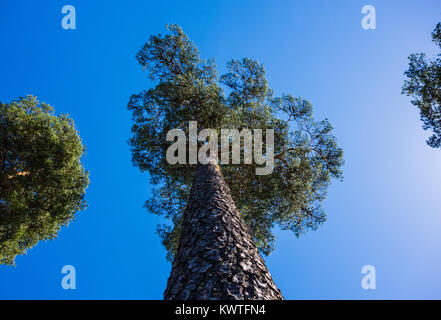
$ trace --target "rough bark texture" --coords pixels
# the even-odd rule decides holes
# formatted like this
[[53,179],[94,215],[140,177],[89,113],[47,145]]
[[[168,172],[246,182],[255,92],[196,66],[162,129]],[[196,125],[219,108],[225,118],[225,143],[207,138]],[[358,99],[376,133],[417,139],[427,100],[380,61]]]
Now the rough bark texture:
[[217,164],[210,163],[206,165],[199,164],[196,172],[186,210],[184,215],[178,250],[174,260],[172,269],[164,295],[166,300],[203,300],[207,299],[238,300],[256,300],[283,299],[281,292],[275,285],[270,274],[253,242],[251,237],[242,221],[231,197],[229,188],[225,182]]

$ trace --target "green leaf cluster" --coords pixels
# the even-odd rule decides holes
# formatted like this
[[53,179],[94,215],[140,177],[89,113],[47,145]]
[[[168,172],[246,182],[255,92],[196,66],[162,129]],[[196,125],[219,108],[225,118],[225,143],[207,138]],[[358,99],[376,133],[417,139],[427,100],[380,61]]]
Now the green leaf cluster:
[[[441,148],[441,53],[438,54],[435,59],[428,61],[424,53],[410,54],[409,61],[409,67],[405,74],[407,77],[402,89],[402,93],[413,97],[411,103],[416,106],[419,110],[424,130],[430,130],[432,134],[427,141],[428,145],[434,148]],[[441,23],[438,23],[432,34],[432,38],[434,43],[441,48]]]
[[0,264],[14,265],[15,256],[23,254],[41,240],[54,239],[61,227],[66,225],[73,220],[76,212],[85,209],[86,205],[84,198],[86,189],[89,183],[88,175],[81,163],[81,159],[85,151],[73,121],[66,115],[54,115],[53,108],[45,103],[40,103],[34,96],[28,96],[9,103],[0,103]]

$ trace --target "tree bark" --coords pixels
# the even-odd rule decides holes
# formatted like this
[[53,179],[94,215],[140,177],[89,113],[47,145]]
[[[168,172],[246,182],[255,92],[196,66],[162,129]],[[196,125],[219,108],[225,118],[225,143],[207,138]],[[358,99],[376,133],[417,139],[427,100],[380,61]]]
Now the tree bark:
[[164,295],[165,300],[262,300],[283,299],[281,292],[275,285],[269,272],[241,218],[239,213],[232,199],[229,188],[224,180],[218,165],[213,162],[206,165],[198,164],[186,209],[184,213],[178,248]]

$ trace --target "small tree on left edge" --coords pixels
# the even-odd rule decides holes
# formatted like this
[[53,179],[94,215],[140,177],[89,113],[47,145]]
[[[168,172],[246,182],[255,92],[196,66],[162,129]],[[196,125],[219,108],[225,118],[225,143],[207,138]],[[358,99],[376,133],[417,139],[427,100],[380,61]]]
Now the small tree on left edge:
[[34,96],[28,96],[6,104],[0,102],[0,264],[14,265],[15,257],[22,254],[42,240],[54,239],[61,227],[66,225],[73,220],[76,212],[85,209],[86,205],[84,198],[86,189],[89,183],[88,175],[81,163],[81,159],[85,151],[72,119],[65,115],[54,116],[52,107],[44,103],[39,103]]

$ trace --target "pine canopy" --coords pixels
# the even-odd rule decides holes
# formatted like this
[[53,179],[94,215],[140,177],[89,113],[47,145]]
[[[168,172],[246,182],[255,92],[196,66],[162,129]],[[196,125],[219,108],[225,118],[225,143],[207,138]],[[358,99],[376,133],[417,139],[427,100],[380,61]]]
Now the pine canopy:
[[[409,60],[409,67],[405,74],[407,77],[402,89],[402,93],[413,97],[412,104],[416,106],[419,110],[424,130],[430,130],[432,134],[427,141],[428,145],[434,148],[441,148],[441,53],[439,53],[435,59],[428,61],[424,53],[419,53],[410,55]],[[435,44],[441,48],[441,23],[438,23],[432,34],[432,39]]]
[[146,202],[145,206],[152,213],[164,216],[172,221],[172,225],[158,225],[158,232],[171,260],[176,251],[184,211],[196,165],[168,164],[166,160],[166,150],[172,143],[165,140],[168,130],[179,128],[188,134],[188,121],[197,121],[199,130],[206,128],[219,129],[274,129],[274,144],[275,166],[272,174],[259,176],[255,175],[256,164],[238,164],[221,165],[222,173],[231,191],[231,195],[259,250],[268,255],[274,247],[273,226],[278,225],[283,229],[290,230],[298,236],[310,229],[314,230],[326,220],[321,204],[325,197],[331,178],[342,178],[343,153],[331,132],[333,127],[327,120],[315,121],[312,114],[313,110],[311,103],[303,98],[287,95],[276,97],[268,86],[263,65],[252,59],[233,60],[227,64],[227,73],[219,77],[213,60],[202,60],[196,47],[178,25],[169,25],[167,35],[151,36],[135,57],[146,72],[153,86],[131,97],[127,108],[132,112],[134,122],[130,141],[133,163],[143,171],[148,171],[155,188],[153,195]]
[[41,240],[54,239],[61,227],[73,220],[76,212],[85,208],[84,194],[89,182],[87,174],[80,161],[85,149],[75,128],[73,120],[66,115],[54,116],[52,107],[44,103],[39,103],[33,95],[5,104],[0,102],[0,264],[14,265],[15,256],[23,254]]

